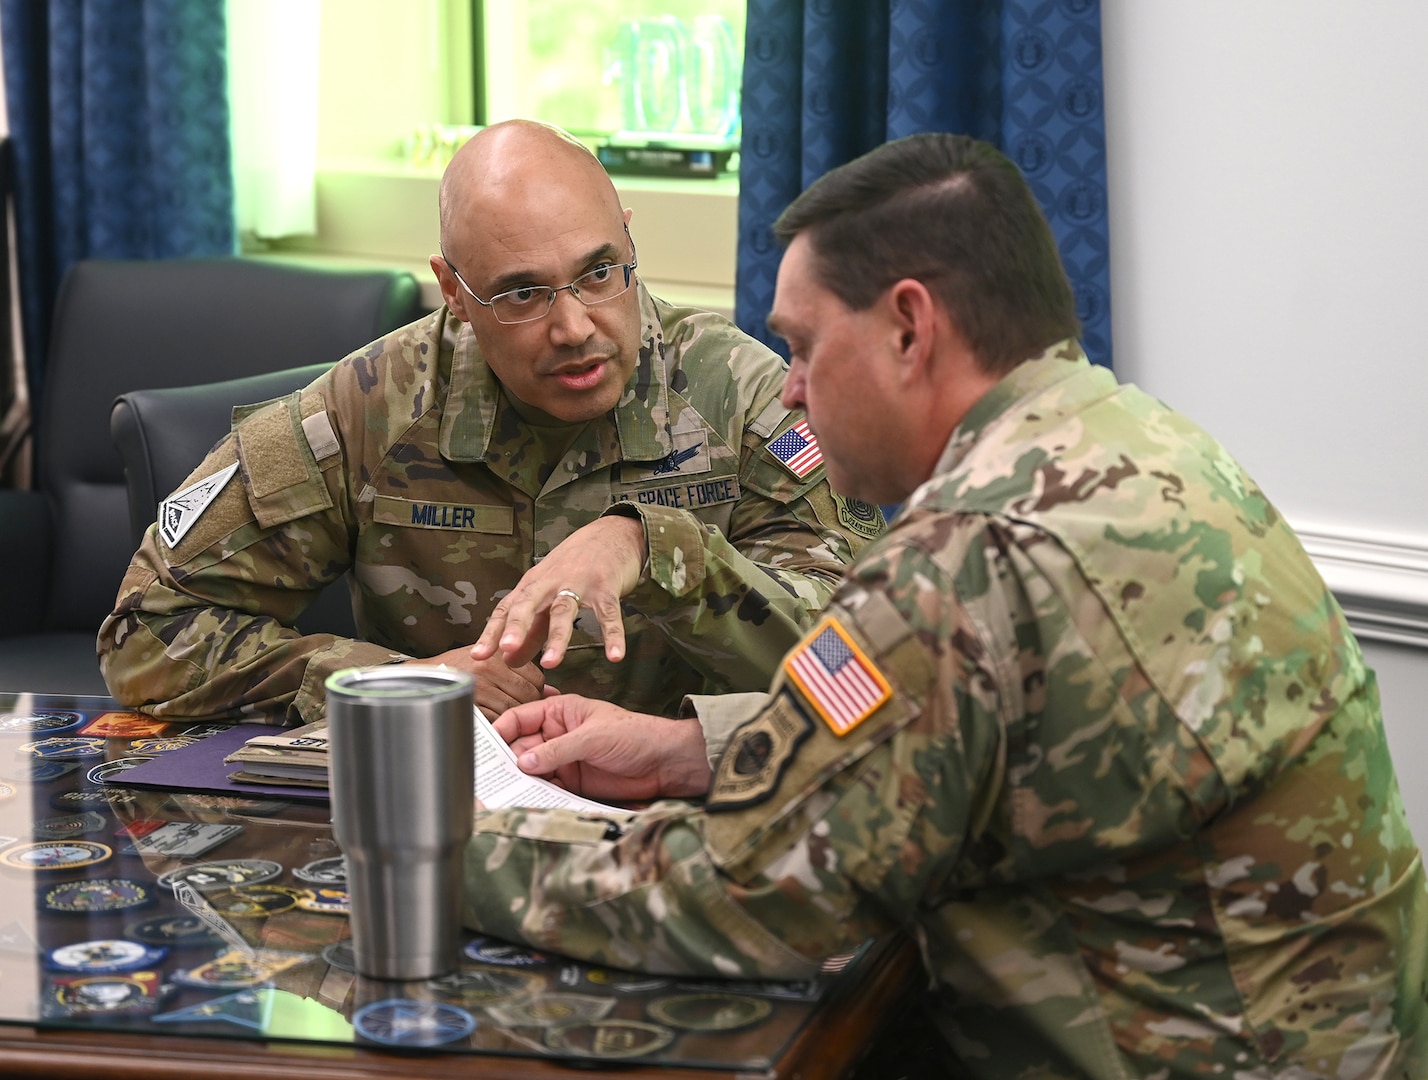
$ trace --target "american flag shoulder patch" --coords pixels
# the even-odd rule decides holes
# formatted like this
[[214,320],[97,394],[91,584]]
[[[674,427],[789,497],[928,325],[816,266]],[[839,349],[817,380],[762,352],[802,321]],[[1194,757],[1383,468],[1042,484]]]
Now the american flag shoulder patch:
[[823,457],[815,436],[811,431],[806,420],[802,420],[769,443],[766,449],[797,478],[802,478],[822,463]]
[[835,617],[829,616],[787,658],[784,665],[787,675],[799,688],[834,734],[841,737],[855,728],[892,696],[892,690],[885,677],[842,627]]

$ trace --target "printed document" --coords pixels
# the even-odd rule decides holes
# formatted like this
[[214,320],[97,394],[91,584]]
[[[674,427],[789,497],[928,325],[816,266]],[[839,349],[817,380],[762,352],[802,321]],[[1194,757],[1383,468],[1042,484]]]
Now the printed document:
[[629,810],[583,798],[547,780],[524,773],[517,764],[516,755],[495,730],[480,708],[473,706],[475,719],[475,794],[486,809],[516,808],[567,809],[590,812],[628,814]]

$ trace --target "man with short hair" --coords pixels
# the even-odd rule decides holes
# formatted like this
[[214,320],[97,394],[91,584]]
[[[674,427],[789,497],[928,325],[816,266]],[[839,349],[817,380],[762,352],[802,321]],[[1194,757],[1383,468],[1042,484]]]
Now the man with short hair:
[[[650,295],[640,281],[629,213],[593,153],[564,133],[531,121],[513,121],[484,128],[457,152],[440,185],[441,255],[430,260],[447,306],[345,358],[302,392],[245,413],[184,486],[183,530],[150,528],[100,634],[101,663],[113,695],[125,704],[162,717],[240,714],[296,723],[323,715],[325,678],[341,668],[410,662],[443,663],[475,673],[477,703],[492,714],[552,691],[540,666],[469,654],[489,613],[527,570],[532,583],[550,578],[558,601],[550,620],[571,648],[553,682],[655,714],[672,715],[685,693],[763,688],[779,657],[814,619],[856,552],[882,529],[880,511],[831,492],[803,417],[778,401],[785,367],[777,356],[715,314],[674,307]],[[645,583],[624,603],[563,574],[570,559],[561,544],[577,528],[597,549],[606,535],[637,534],[650,553]],[[298,632],[292,622],[325,585],[349,570],[360,640]]]
[[[984,1077],[1414,1077],[1428,1075],[1423,1040],[1428,911],[1422,860],[1406,823],[1383,730],[1375,682],[1342,613],[1289,528],[1233,458],[1198,427],[1088,361],[1077,344],[1072,296],[1047,226],[1018,170],[990,145],[935,133],[894,141],[824,176],[790,206],[775,228],[787,245],[770,322],[792,349],[784,405],[806,408],[837,488],[874,503],[907,500],[886,535],[860,556],[816,627],[785,657],[768,694],[689,698],[705,732],[734,728],[727,747],[709,769],[698,728],[566,694],[516,708],[496,721],[525,768],[607,800],[698,793],[703,805],[671,800],[598,823],[553,810],[481,812],[468,854],[467,923],[479,931],[622,967],[736,977],[805,978],[822,958],[899,927],[918,940],[931,985],[925,1004],[962,1071]],[[542,590],[522,584],[508,596],[476,652],[499,648],[511,663],[539,648]],[[641,552],[633,547],[616,579],[637,581]]]

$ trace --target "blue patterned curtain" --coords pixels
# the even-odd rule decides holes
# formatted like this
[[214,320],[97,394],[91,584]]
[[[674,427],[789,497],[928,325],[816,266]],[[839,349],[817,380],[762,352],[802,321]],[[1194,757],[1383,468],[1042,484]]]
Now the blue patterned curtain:
[[59,284],[71,263],[81,258],[160,258],[234,253],[235,243],[225,52],[224,0],[0,0],[0,23],[8,117],[14,147],[17,248],[27,370],[32,396],[39,396],[52,307]]
[[830,0],[749,0],[743,85],[736,319],[742,328],[779,349],[782,344],[765,329],[781,252],[769,228],[785,206],[823,173],[891,139],[933,130],[968,134],[994,143],[1020,165],[1049,219],[1076,294],[1085,347],[1092,360],[1110,366],[1111,350],[1100,12],[1098,0],[869,0],[852,4]]

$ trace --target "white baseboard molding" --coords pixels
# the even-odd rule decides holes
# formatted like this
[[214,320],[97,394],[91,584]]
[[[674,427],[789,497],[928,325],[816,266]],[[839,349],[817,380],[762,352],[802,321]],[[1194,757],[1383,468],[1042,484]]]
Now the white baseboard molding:
[[1344,609],[1355,632],[1360,638],[1428,649],[1428,538],[1414,538],[1366,531],[1352,532],[1337,527],[1301,526],[1295,529],[1315,564]]

